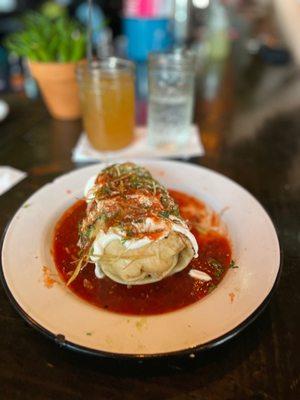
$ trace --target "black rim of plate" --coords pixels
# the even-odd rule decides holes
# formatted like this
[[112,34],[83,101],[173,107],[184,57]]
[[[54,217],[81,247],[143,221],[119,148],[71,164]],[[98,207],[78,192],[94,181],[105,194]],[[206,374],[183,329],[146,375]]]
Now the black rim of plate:
[[[79,353],[104,358],[130,360],[143,360],[161,358],[181,357],[194,355],[197,353],[206,351],[216,347],[228,341],[244,330],[250,324],[265,310],[277,288],[281,277],[283,260],[283,253],[280,244],[278,240],[279,251],[279,266],[275,281],[269,293],[258,307],[243,321],[231,330],[224,334],[212,340],[197,346],[170,352],[144,354],[116,353],[93,349],[72,342],[65,339],[64,335],[60,334],[55,334],[45,328],[33,319],[30,315],[25,312],[15,299],[6,282],[3,270],[2,259],[2,250],[7,231],[15,215],[22,206],[22,204],[7,224],[2,234],[0,245],[0,275],[1,281],[9,300],[15,309],[24,320],[32,327],[42,334],[56,343],[61,347],[73,350]],[[247,190],[229,178],[219,173],[217,173],[237,185],[248,193],[263,209],[272,223],[278,238],[278,230],[269,214],[257,199]]]

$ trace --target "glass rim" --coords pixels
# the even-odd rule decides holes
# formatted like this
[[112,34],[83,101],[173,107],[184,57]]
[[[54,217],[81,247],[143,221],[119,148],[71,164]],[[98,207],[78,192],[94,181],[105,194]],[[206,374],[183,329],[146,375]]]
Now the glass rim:
[[188,67],[193,67],[194,69],[196,55],[194,51],[187,49],[180,49],[176,50],[173,50],[165,52],[153,52],[149,53],[148,57],[148,61],[149,67],[165,67],[169,68]]
[[133,72],[135,68],[134,63],[131,61],[126,59],[115,57],[108,57],[101,60],[93,60],[91,63],[86,60],[82,61],[76,65],[76,72],[77,76],[81,76],[89,72],[92,76],[97,75],[103,73],[107,73],[112,75],[124,72]]

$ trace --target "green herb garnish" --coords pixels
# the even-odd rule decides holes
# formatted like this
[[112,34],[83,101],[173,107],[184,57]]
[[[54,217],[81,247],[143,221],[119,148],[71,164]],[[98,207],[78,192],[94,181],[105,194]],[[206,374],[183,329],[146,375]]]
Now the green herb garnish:
[[222,267],[221,269],[216,269],[214,272],[214,276],[218,278],[220,278],[224,271]]
[[99,221],[101,222],[99,223],[104,223],[109,219],[107,214],[103,213],[96,219]]
[[240,267],[234,263],[236,262],[233,260],[231,260],[229,267],[230,268],[235,269]]
[[180,216],[179,209],[179,208],[176,204],[174,207],[173,205],[172,211],[171,213],[175,216],[179,217]]
[[104,185],[102,186],[100,191],[101,195],[109,195],[111,193],[111,189],[110,189],[109,185],[105,184],[107,185]]
[[127,238],[130,238],[134,236],[134,234],[133,230],[128,229],[127,228],[126,233]]
[[213,284],[212,283],[209,287],[207,292],[208,294],[212,292],[217,286],[218,285]]
[[218,278],[223,274],[224,270],[224,269],[221,263],[215,259],[210,259],[208,262],[208,264],[214,268],[214,276]]
[[9,35],[5,43],[7,47],[11,52],[35,62],[58,62],[62,63],[71,62],[76,62],[85,58],[86,40],[86,35],[81,25],[75,20],[63,15],[53,18],[42,13],[34,12],[29,12],[20,20],[21,30]]
[[210,258],[208,262],[209,264],[209,265],[215,268],[222,268],[222,266],[220,262],[215,259],[211,258],[211,260]]
[[162,205],[165,207],[168,207],[170,201],[168,197],[163,195],[164,196],[161,196],[160,200]]
[[87,230],[86,232],[86,236],[89,238],[91,238],[94,232],[94,226],[90,226]]
[[170,213],[171,212],[167,211],[163,210],[165,211],[160,211],[159,214],[161,216],[164,218],[169,218],[170,214]]

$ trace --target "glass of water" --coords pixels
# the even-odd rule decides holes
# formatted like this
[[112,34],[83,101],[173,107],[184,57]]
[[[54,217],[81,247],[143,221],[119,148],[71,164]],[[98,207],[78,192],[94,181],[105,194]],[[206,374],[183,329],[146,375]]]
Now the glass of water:
[[193,52],[183,51],[178,52],[162,53],[152,53],[149,57],[149,96],[148,119],[148,136],[150,145],[157,147],[178,148],[186,143],[190,135],[193,110],[194,98],[195,58]]

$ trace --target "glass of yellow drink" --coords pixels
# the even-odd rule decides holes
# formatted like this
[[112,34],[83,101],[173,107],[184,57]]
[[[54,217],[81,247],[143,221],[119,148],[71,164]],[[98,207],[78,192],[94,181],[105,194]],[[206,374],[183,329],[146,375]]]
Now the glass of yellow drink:
[[78,80],[84,127],[90,142],[95,149],[103,151],[108,151],[120,149],[127,146],[133,140],[135,115],[134,102],[134,65],[129,61],[120,59],[113,57],[100,61],[94,61],[90,63],[80,63],[77,68],[77,80]]

